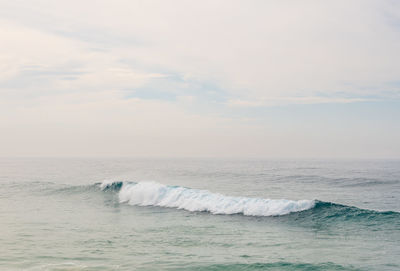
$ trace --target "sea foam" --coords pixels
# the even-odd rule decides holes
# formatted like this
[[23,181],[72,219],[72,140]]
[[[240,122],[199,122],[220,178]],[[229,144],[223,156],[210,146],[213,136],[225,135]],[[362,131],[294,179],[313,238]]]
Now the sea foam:
[[315,207],[315,200],[299,200],[273,199],[252,198],[244,197],[233,197],[207,191],[188,188],[177,186],[169,186],[154,182],[123,183],[119,182],[112,182],[106,181],[101,186],[103,190],[116,184],[121,184],[119,192],[119,199],[121,203],[127,203],[131,205],[146,206],[154,206],[167,207],[187,210],[192,212],[199,211],[209,212],[213,214],[241,214],[249,216],[272,216],[285,215],[294,212],[303,211]]

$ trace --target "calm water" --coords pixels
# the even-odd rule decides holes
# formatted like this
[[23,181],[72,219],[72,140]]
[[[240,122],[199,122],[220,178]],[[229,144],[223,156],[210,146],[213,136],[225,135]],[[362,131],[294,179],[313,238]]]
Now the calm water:
[[400,270],[400,161],[375,161],[259,160],[247,161],[229,160],[71,159],[2,159],[0,165],[0,270]]

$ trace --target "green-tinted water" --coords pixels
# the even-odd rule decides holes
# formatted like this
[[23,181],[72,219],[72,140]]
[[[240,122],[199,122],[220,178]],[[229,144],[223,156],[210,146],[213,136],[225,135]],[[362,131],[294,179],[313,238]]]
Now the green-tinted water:
[[[0,270],[400,270],[400,239],[400,161],[221,161],[193,160],[146,160],[2,159],[0,166]],[[280,216],[252,216],[240,214],[240,210],[255,210],[253,208],[272,208],[269,203],[253,199],[317,200],[314,206],[302,211]],[[174,186],[141,190],[133,182],[150,181]],[[189,211],[194,205],[232,213],[238,209],[239,214],[213,214],[209,212]],[[111,189],[102,190],[99,185],[104,179],[126,182]],[[131,184],[130,196],[134,201],[120,202],[122,189],[126,189]],[[197,189],[205,189],[213,193],[199,195]],[[177,204],[174,208],[162,207]],[[158,206],[136,206],[145,204]],[[294,210],[292,205],[284,207]]]

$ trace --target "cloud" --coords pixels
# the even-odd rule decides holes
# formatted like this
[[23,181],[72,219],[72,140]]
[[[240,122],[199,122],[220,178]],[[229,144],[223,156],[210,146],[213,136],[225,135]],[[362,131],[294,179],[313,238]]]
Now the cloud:
[[305,105],[310,104],[322,104],[331,103],[336,104],[362,102],[367,102],[376,101],[376,99],[366,98],[352,98],[330,97],[321,97],[315,96],[317,97],[276,97],[264,98],[257,100],[246,100],[234,99],[228,100],[226,104],[231,107],[257,107],[276,106],[280,105],[301,104]]
[[[57,48],[57,52],[66,52],[65,44],[72,44],[76,47],[85,48],[79,55],[84,64],[97,69],[96,79],[106,78],[121,65],[120,61],[131,58],[141,70],[145,65],[152,72],[159,70],[167,71],[195,81],[209,81],[240,99],[267,99],[272,96],[281,98],[297,96],[312,97],[319,93],[329,94],[341,90],[361,97],[367,95],[379,95],[384,89],[375,90],[374,86],[381,86],[400,77],[400,56],[396,53],[400,45],[399,27],[398,6],[394,1],[332,1],[325,3],[310,0],[305,3],[257,1],[204,1],[193,3],[182,1],[167,3],[160,1],[114,1],[112,5],[107,1],[84,1],[63,1],[55,4],[51,1],[32,1],[29,6],[22,2],[15,1],[3,5],[3,17],[52,35],[54,42],[61,39],[66,42],[51,47],[43,45],[46,49]],[[71,50],[58,58],[75,57]],[[109,82],[116,85],[117,79]],[[48,42],[44,37],[38,39]],[[87,74],[87,80],[93,82]],[[21,40],[18,44],[27,43]]]
[[66,92],[75,91],[83,93],[89,91],[102,91],[106,90],[113,91],[117,89],[140,87],[151,79],[163,77],[163,74],[136,70],[119,62],[119,56],[100,51],[92,50],[91,45],[85,42],[68,38],[7,21],[2,20],[0,24],[0,35],[4,38],[0,52],[1,65],[0,69],[0,92],[5,93],[10,92],[19,93],[20,100],[31,97],[47,95],[55,95]]

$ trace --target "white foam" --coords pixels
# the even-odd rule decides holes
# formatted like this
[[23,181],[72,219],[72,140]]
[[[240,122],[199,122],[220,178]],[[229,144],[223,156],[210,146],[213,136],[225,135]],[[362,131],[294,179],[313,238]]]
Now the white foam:
[[315,200],[304,200],[268,199],[257,198],[235,197],[225,196],[221,194],[208,192],[210,191],[186,188],[177,186],[168,186],[153,182],[140,182],[138,183],[124,183],[119,193],[119,199],[121,203],[123,202],[131,205],[146,206],[153,206],[168,207],[187,210],[188,211],[206,211],[215,214],[243,214],[249,216],[275,216],[288,214],[292,212],[299,212],[315,207]]

